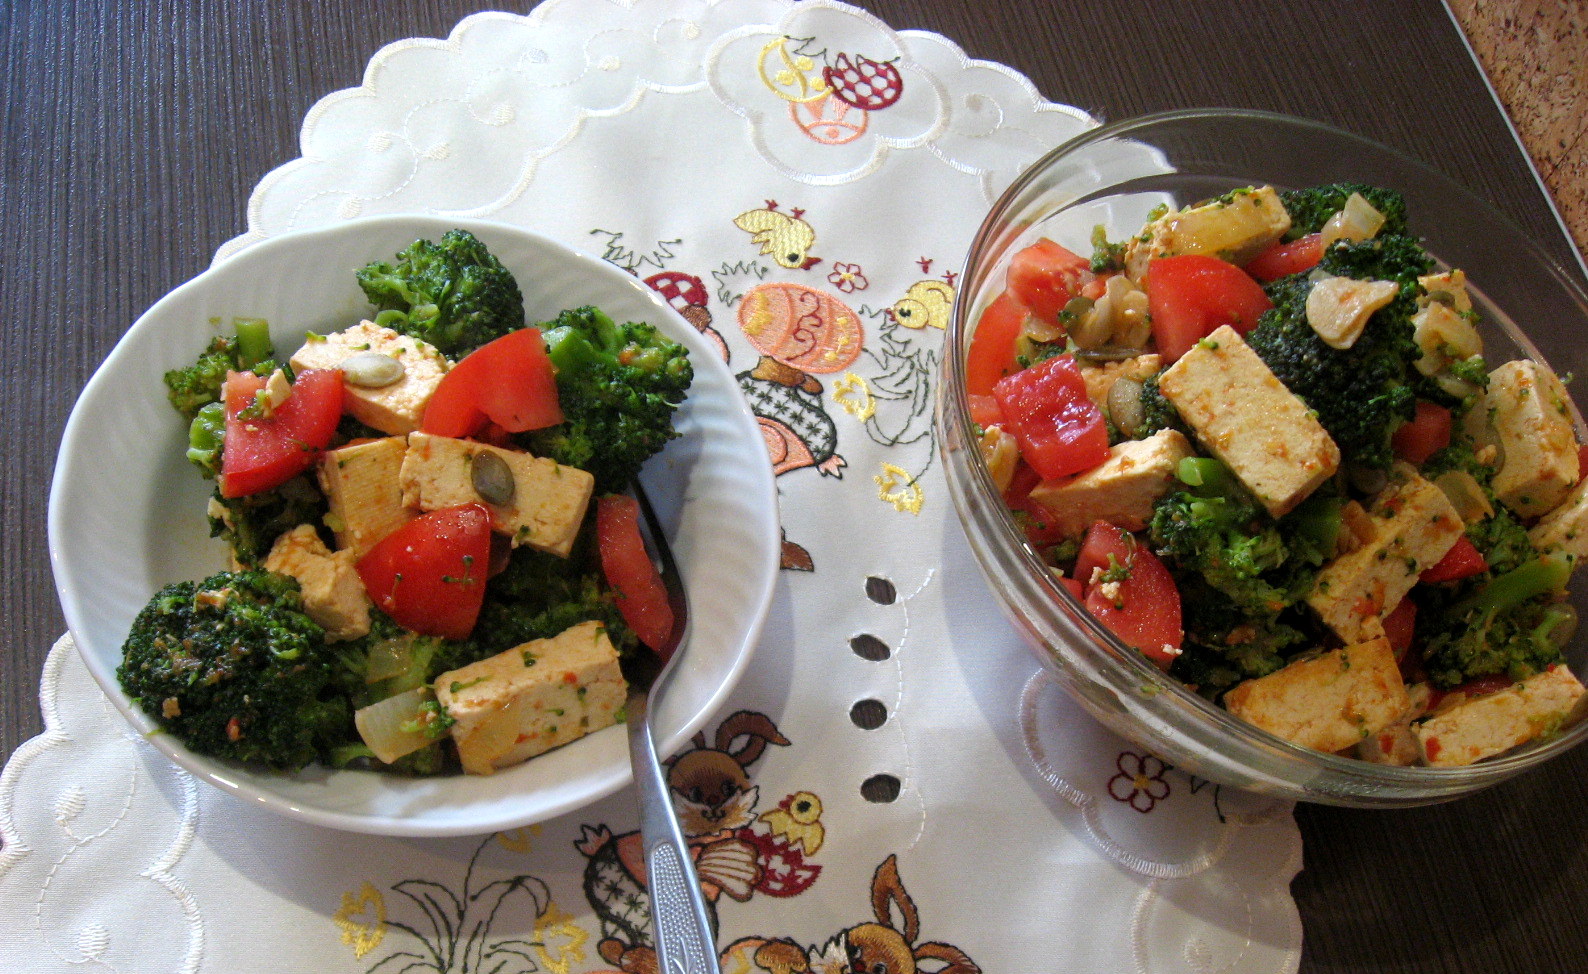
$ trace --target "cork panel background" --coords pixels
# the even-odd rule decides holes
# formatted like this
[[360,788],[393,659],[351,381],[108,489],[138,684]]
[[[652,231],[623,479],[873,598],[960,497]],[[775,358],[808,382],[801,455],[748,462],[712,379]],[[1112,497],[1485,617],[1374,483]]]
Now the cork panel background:
[[1588,0],[1447,0],[1448,6],[1463,29],[1555,201],[1580,252],[1588,254]]

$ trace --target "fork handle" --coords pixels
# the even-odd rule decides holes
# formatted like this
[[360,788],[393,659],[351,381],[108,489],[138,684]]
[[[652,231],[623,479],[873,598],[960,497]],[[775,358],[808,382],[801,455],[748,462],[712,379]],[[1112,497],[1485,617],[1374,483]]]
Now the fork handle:
[[631,761],[637,792],[648,891],[651,902],[653,936],[660,970],[665,974],[721,974],[703,895],[685,841],[670,803],[669,792],[657,757],[644,697],[635,693],[627,706]]

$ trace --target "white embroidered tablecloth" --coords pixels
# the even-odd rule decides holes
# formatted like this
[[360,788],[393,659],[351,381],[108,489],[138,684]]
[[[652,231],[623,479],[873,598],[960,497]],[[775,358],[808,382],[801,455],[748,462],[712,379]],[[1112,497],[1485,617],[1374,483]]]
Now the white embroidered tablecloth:
[[[269,173],[250,199],[247,233],[221,248],[218,261],[272,234],[379,213],[421,211],[518,223],[602,256],[651,283],[719,346],[761,422],[782,495],[785,564],[764,639],[732,700],[691,748],[723,751],[747,787],[720,819],[686,816],[710,895],[725,972],[857,971],[862,951],[895,947],[881,972],[1290,972],[1298,965],[1301,926],[1287,888],[1302,860],[1290,806],[1193,780],[1104,731],[1058,693],[998,611],[965,545],[941,476],[930,404],[947,309],[970,237],[997,193],[1038,154],[1095,123],[1083,112],[1044,100],[1025,79],[930,32],[896,31],[859,9],[825,0],[550,1],[525,16],[491,13],[467,18],[447,40],[404,40],[377,53],[361,87],[324,98],[303,123],[304,157]],[[510,832],[464,839],[408,840],[327,832],[265,813],[191,779],[126,730],[65,639],[48,657],[40,693],[48,730],[16,751],[0,780],[0,971],[652,971],[644,896],[631,871],[636,819],[628,790],[576,813]],[[769,347],[762,324],[797,315],[799,340]]]

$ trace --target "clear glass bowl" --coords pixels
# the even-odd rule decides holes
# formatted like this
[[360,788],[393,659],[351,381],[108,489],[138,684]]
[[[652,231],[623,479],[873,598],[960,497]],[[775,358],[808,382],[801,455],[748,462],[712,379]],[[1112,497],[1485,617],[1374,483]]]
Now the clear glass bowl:
[[[1461,768],[1387,767],[1298,747],[1253,727],[1186,689],[1111,635],[1049,574],[1005,507],[980,458],[965,397],[964,359],[980,312],[1002,291],[1009,256],[1044,235],[1079,253],[1090,253],[1092,227],[1103,223],[1114,239],[1142,225],[1150,208],[1160,203],[1183,206],[1241,186],[1270,184],[1282,190],[1344,180],[1392,187],[1406,194],[1411,226],[1441,262],[1467,271],[1472,296],[1483,312],[1482,332],[1489,365],[1524,356],[1548,362],[1561,376],[1588,372],[1588,296],[1512,222],[1452,180],[1388,147],[1316,122],[1261,112],[1214,109],[1153,115],[1097,128],[1048,153],[1014,182],[992,209],[971,245],[945,347],[936,421],[950,489],[973,552],[1005,610],[1066,691],[1107,727],[1192,774],[1230,786],[1298,800],[1357,807],[1407,806],[1449,800],[1505,780],[1579,744],[1588,736],[1588,721],[1497,758]],[[1568,648],[1569,664],[1581,678],[1588,670],[1588,632],[1579,632]],[[1578,585],[1571,600],[1588,620],[1588,586]],[[1582,415],[1573,414],[1582,439]]]

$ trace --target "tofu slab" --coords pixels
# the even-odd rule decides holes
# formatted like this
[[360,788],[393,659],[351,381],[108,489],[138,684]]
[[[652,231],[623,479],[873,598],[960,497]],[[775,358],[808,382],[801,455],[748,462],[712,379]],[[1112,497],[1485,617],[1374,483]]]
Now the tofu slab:
[[367,388],[343,381],[345,408],[358,420],[386,434],[403,435],[418,429],[426,405],[450,366],[448,360],[430,344],[367,321],[340,332],[307,341],[290,359],[294,370],[340,368],[346,359],[366,351],[389,355],[403,365],[403,376],[391,384],[377,388]]
[[590,621],[573,626],[552,638],[530,641],[498,655],[440,675],[434,684],[437,701],[455,721],[451,733],[466,773],[487,775],[616,723],[626,700],[627,686],[619,668],[618,655],[601,623]]
[[305,613],[325,629],[327,641],[341,641],[359,638],[367,634],[370,627],[370,601],[355,566],[356,558],[351,551],[343,550],[333,553],[326,547],[313,527],[305,524],[279,536],[262,564],[266,570],[289,575],[298,580]]
[[[404,505],[425,511],[481,502],[491,510],[494,530],[509,537],[514,547],[523,544],[567,557],[577,536],[593,491],[593,476],[585,471],[523,452],[502,449],[482,443],[415,432],[409,438],[399,477]],[[507,466],[514,480],[514,495],[507,504],[486,503],[474,489],[471,470],[474,457],[484,453],[496,454]]]
[[1069,536],[1080,536],[1095,521],[1102,520],[1128,531],[1141,531],[1150,521],[1155,502],[1173,487],[1179,460],[1194,454],[1190,442],[1176,430],[1165,429],[1144,440],[1126,440],[1111,448],[1109,459],[1097,467],[1069,477],[1043,482],[1032,489],[1030,496],[1050,512],[1055,523]]
[[1234,191],[1229,198],[1170,212],[1148,224],[1142,232],[1128,242],[1125,257],[1126,273],[1134,281],[1141,282],[1152,259],[1182,254],[1202,254],[1217,257],[1238,265],[1243,264],[1285,235],[1291,225],[1291,220],[1278,195],[1271,187]]
[[318,479],[329,503],[328,523],[334,531],[339,549],[351,551],[355,559],[363,557],[373,546],[416,516],[418,512],[404,505],[399,479],[402,464],[408,448],[405,437],[395,436],[341,447],[323,454],[317,471]]
[[1540,516],[1560,505],[1578,480],[1578,452],[1567,395],[1561,381],[1546,367],[1527,359],[1504,363],[1490,373],[1490,384],[1478,408],[1489,409],[1504,460],[1491,485],[1501,502],[1524,518]]
[[1232,327],[1224,324],[1161,374],[1159,387],[1209,452],[1224,463],[1275,518],[1288,512],[1337,471],[1341,459],[1338,447],[1304,403],[1288,390]]
[[1396,476],[1403,478],[1379,492],[1368,512],[1367,525],[1358,531],[1360,545],[1322,568],[1306,601],[1344,642],[1356,642],[1382,632],[1381,617],[1393,610],[1416,583],[1422,571],[1437,563],[1464,533],[1464,523],[1441,489],[1407,467],[1396,467]]
[[1538,520],[1528,533],[1532,545],[1542,553],[1558,552],[1567,556],[1575,563],[1588,554],[1588,477],[1574,487],[1561,504]]
[[1411,705],[1388,639],[1380,637],[1292,663],[1270,675],[1241,683],[1226,694],[1224,704],[1232,714],[1287,741],[1320,751],[1335,752],[1354,746],[1390,725]]
[[1462,766],[1499,754],[1560,728],[1571,719],[1584,694],[1584,687],[1566,666],[1554,666],[1507,689],[1470,699],[1442,711],[1414,727],[1424,763],[1434,766]]

